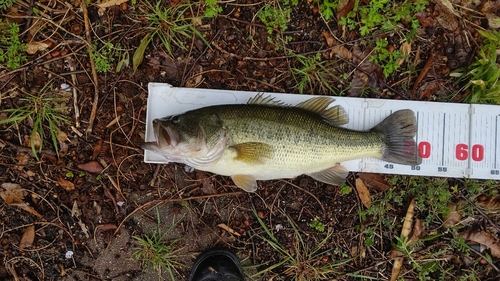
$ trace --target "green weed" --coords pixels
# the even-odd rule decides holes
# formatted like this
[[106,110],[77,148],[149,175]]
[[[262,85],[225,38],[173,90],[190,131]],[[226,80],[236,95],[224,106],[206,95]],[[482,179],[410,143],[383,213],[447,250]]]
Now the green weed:
[[[393,31],[398,29],[397,24],[401,22],[407,25],[412,29],[416,29],[419,25],[418,20],[413,16],[422,11],[429,2],[426,0],[408,1],[400,2],[392,2],[388,0],[379,0],[365,2],[363,2],[356,0],[353,9],[348,13],[346,17],[339,19],[339,24],[342,25],[347,26],[350,30],[359,29],[361,35],[364,36],[369,34],[378,29],[385,31]],[[359,22],[355,19],[359,17]],[[320,12],[322,11],[320,5]]]
[[274,29],[278,29],[281,31],[285,31],[289,22],[292,11],[293,6],[298,5],[298,0],[282,0],[280,1],[273,1],[272,4],[266,3],[262,9],[257,13],[257,16],[267,28],[268,34],[272,34]]
[[5,10],[11,6],[17,1],[15,0],[0,0],[0,10]]
[[188,50],[183,41],[188,38],[198,37],[206,44],[208,45],[208,43],[200,32],[195,27],[192,22],[194,18],[185,16],[188,12],[193,13],[192,8],[192,4],[178,4],[168,7],[162,7],[163,2],[158,0],[154,6],[147,1],[145,1],[150,11],[151,12],[145,16],[149,22],[147,29],[149,32],[141,41],[133,56],[133,67],[135,71],[142,61],[144,56],[145,49],[154,38],[157,37],[170,55],[173,56],[173,47],[176,46],[184,50]]
[[312,57],[307,57],[300,54],[292,54],[299,64],[298,68],[292,67],[291,70],[295,80],[295,86],[301,94],[308,90],[312,92],[315,90],[315,86],[319,88],[319,92],[328,93],[335,92],[331,84],[335,81],[339,80],[335,74],[329,70],[334,68],[334,61],[322,61],[319,53]]
[[[307,246],[306,242],[292,221],[288,218],[289,222],[293,229],[293,249],[286,247],[278,241],[272,232],[258,216],[254,209],[254,213],[265,234],[256,234],[256,236],[264,241],[272,247],[281,257],[280,261],[271,265],[265,265],[265,269],[251,276],[252,279],[258,276],[271,276],[269,280],[279,276],[285,278],[284,280],[302,281],[315,280],[332,280],[337,275],[342,273],[339,270],[344,264],[350,261],[348,259],[341,261],[335,262],[325,258],[330,249],[323,249],[333,233],[331,230],[328,230],[325,236],[319,241],[315,247],[311,248]],[[278,273],[273,272],[277,270],[284,268],[286,268]]]
[[470,89],[471,93],[465,100],[466,102],[473,103],[489,103],[500,104],[500,65],[496,62],[497,58],[497,51],[500,47],[500,32],[493,30],[489,32],[478,30],[479,33],[485,38],[484,45],[480,50],[478,59],[468,67],[459,69],[450,75],[458,78],[459,76],[458,82],[467,82],[462,90]]
[[95,65],[96,71],[102,73],[110,71],[112,67],[112,63],[114,60],[114,56],[115,50],[120,48],[120,46],[116,46],[116,47],[110,42],[104,42],[103,46],[99,49],[98,49],[96,44],[95,43],[91,52],[91,57],[93,58]]
[[395,50],[391,52],[387,49],[388,45],[388,41],[385,39],[379,39],[376,43],[374,50],[374,55],[370,56],[370,61],[379,65],[382,67],[384,75],[387,77],[391,75],[391,74],[400,67],[398,61],[404,57],[403,52],[399,50]]
[[161,275],[162,270],[166,269],[172,281],[175,280],[174,273],[177,272],[177,268],[186,266],[184,264],[178,261],[182,255],[177,254],[184,248],[178,246],[177,243],[179,239],[168,241],[165,238],[168,233],[180,223],[183,218],[179,219],[176,223],[171,226],[164,233],[159,227],[161,221],[158,209],[156,209],[157,215],[157,220],[158,228],[150,234],[145,234],[141,237],[133,236],[138,246],[134,251],[131,258],[141,261],[144,269],[151,268],[158,271],[158,274]]
[[9,22],[10,23],[2,24],[0,20],[0,46],[0,63],[7,62],[7,67],[11,69],[16,69],[20,67],[20,65],[26,61],[26,56],[25,58],[24,51],[26,50],[26,46],[21,43],[19,36],[19,28],[18,24]]
[[221,13],[223,9],[218,5],[217,4],[217,0],[205,0],[205,4],[206,6],[204,14],[204,17],[211,18],[215,17],[216,16]]
[[[57,135],[60,130],[59,129],[60,123],[70,123],[66,115],[67,107],[64,106],[64,101],[60,98],[47,97],[45,92],[47,88],[43,88],[39,96],[29,95],[25,98],[18,99],[25,104],[17,108],[5,109],[3,112],[10,114],[7,119],[0,120],[0,124],[5,124],[12,123],[17,124],[26,120],[33,124],[33,128],[30,137],[30,145],[35,156],[38,160],[38,154],[42,149],[45,136],[43,125],[48,126],[48,128],[50,135],[56,154],[58,154],[58,142]],[[35,142],[38,134],[40,137],[40,145],[38,151]]]
[[325,225],[318,219],[320,218],[316,216],[313,220],[309,225],[311,228],[317,230],[315,231],[324,232],[325,230]]

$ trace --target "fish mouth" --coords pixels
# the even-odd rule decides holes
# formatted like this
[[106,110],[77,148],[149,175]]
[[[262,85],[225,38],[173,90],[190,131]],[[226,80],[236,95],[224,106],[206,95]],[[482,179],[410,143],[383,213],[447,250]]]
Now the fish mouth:
[[179,133],[174,129],[166,124],[164,119],[157,119],[153,120],[153,125],[156,137],[157,137],[157,142],[160,147],[165,146],[163,145],[174,147],[179,143],[180,137]]

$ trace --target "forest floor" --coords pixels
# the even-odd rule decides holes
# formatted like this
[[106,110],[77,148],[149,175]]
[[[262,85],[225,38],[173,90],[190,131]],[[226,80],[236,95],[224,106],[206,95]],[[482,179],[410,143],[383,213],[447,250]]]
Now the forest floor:
[[[411,280],[500,280],[500,186],[499,181],[351,173],[343,186],[330,186],[307,177],[259,182],[259,191],[249,194],[237,188],[229,178],[200,171],[189,171],[179,164],[156,165],[144,163],[141,144],[144,140],[149,82],[160,82],[182,87],[446,102],[479,102],[496,104],[500,101],[496,55],[500,49],[500,1],[369,1],[347,0],[181,1],[123,1],[40,0],[0,0],[0,239],[0,280],[172,280],[187,280],[193,261],[201,251],[214,246],[230,247],[242,260],[248,280]],[[402,232],[405,217],[411,220],[406,230]]]

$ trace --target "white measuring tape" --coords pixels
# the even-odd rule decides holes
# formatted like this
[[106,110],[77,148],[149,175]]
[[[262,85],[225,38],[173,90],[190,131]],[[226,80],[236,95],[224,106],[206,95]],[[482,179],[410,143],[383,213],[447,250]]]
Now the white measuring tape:
[[[342,162],[342,165],[351,171],[397,174],[455,177],[464,177],[480,179],[500,179],[500,119],[500,106],[488,105],[477,105],[430,102],[357,98],[334,97],[335,101],[331,105],[341,105],[347,112],[349,116],[349,123],[342,127],[350,129],[364,131],[372,128],[393,112],[400,109],[410,109],[415,112],[418,125],[416,140],[419,152],[423,160],[421,165],[411,166],[395,164],[372,158],[366,158]],[[258,93],[241,91],[200,89],[196,88],[178,88],[162,83],[149,83],[149,91],[146,124],[146,141],[155,141],[152,125],[152,119],[183,113],[190,110],[211,105],[245,103]],[[286,103],[294,105],[312,97],[307,95],[264,93]],[[144,161],[148,163],[168,163],[162,156],[150,151],[145,151]]]

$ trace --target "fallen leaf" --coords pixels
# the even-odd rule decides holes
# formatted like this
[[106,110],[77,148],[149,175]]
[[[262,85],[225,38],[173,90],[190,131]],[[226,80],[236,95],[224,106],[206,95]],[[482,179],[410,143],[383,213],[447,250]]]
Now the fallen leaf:
[[214,188],[214,186],[213,182],[210,177],[205,177],[203,180],[202,188],[202,192],[205,194],[216,194],[218,193],[217,189]]
[[4,200],[7,205],[14,206],[18,207],[42,219],[42,215],[37,212],[34,208],[29,206],[28,204],[23,201],[24,197],[28,194],[27,190],[23,189],[19,184],[11,183],[2,183],[0,186],[0,197]]
[[[32,140],[32,144],[33,146],[36,150],[40,149],[41,145],[41,138],[40,134],[36,131],[34,131],[31,136]],[[30,145],[31,147],[31,144]]]
[[390,187],[389,183],[388,183],[382,175],[374,173],[370,173],[360,172],[359,174],[358,172],[358,177],[363,180],[363,182],[369,189],[373,189],[377,191],[385,191],[389,189]]
[[71,216],[73,217],[77,217],[77,218],[82,214],[78,206],[78,205],[77,201],[79,200],[74,200],[74,201],[71,212]]
[[17,164],[16,163],[18,170],[23,170],[26,164],[27,165],[28,163],[30,158],[27,154],[18,152],[20,153],[18,153],[16,154]]
[[105,0],[101,3],[95,5],[102,9],[103,8],[105,8],[117,5],[121,5],[121,4],[126,2],[129,0],[113,0],[105,1]]
[[361,201],[366,208],[370,208],[371,206],[371,197],[368,189],[364,183],[363,183],[362,179],[358,178],[357,178],[355,182],[355,186],[359,197]]
[[32,246],[34,241],[35,235],[35,226],[33,225],[29,225],[25,230],[22,236],[20,243],[19,248],[21,251]]
[[71,182],[67,180],[62,178],[63,177],[58,177],[58,179],[57,180],[59,185],[64,189],[68,191],[73,190],[74,190],[74,184]]
[[232,234],[239,237],[240,236],[242,235],[230,227],[223,223],[221,223],[217,225],[219,227],[225,230],[231,234]]
[[[401,237],[408,237],[412,229],[412,223],[414,215],[414,211],[416,203],[414,199],[412,199],[408,207],[403,224],[401,232]],[[396,281],[398,278],[404,261],[404,257],[397,251],[390,254],[395,256],[397,256],[396,257],[394,261],[390,280],[392,281]]]
[[405,42],[402,43],[399,49],[403,54],[403,57],[397,61],[398,65],[402,65],[407,57],[408,57],[412,50],[411,44],[405,41]]
[[439,12],[439,16],[436,19],[441,26],[450,31],[454,31],[458,28],[459,24],[458,19],[460,15],[453,7],[453,6],[449,0],[434,0],[433,2],[436,4],[435,9]]
[[325,31],[325,32],[322,33],[322,34],[325,39],[327,43],[328,48],[329,47],[333,47],[336,41],[330,33],[330,32]]
[[370,54],[372,50],[368,48],[363,51],[360,50],[359,46],[355,45],[353,49],[353,53],[352,62],[358,65],[354,73],[353,79],[351,81],[350,85],[349,96],[357,97],[361,95],[367,89],[373,88],[374,89],[381,89],[385,86],[386,80],[385,76],[381,67],[378,65],[372,63],[365,57]]
[[149,33],[141,40],[140,44],[134,53],[132,61],[133,63],[133,69],[134,73],[136,72],[138,67],[142,62],[144,58],[144,56],[145,50],[149,43],[151,35],[151,33]]
[[349,12],[351,12],[354,7],[355,3],[355,1],[353,0],[341,0],[338,2],[337,11],[337,18],[339,19],[343,18],[347,16]]
[[29,54],[34,54],[38,51],[42,51],[48,48],[48,44],[47,44],[43,42],[30,42],[26,44],[26,52]]
[[91,161],[83,164],[79,164],[78,167],[81,170],[86,171],[92,173],[99,173],[103,171],[103,169],[101,165],[96,161]]
[[500,243],[490,234],[484,231],[474,230],[470,229],[460,233],[460,236],[466,240],[467,240],[481,244],[489,248],[493,257],[500,258]]
[[420,92],[419,99],[420,100],[429,100],[433,94],[434,95],[436,93],[440,86],[439,82],[437,81],[431,81],[427,83],[426,83],[420,87],[419,92]]
[[409,236],[408,244],[410,245],[416,242],[419,238],[423,237],[425,232],[424,229],[424,225],[423,221],[417,218],[416,217],[415,222],[413,228]]
[[100,141],[99,139],[93,149],[93,152],[92,159],[94,159],[101,153],[103,141],[101,138]]
[[434,20],[430,14],[426,11],[425,10],[421,12],[416,14],[417,19],[418,19],[420,24],[425,28],[426,27],[433,26],[434,24]]
[[448,216],[444,217],[443,227],[450,227],[454,226],[460,222],[462,218],[463,214],[464,213],[460,210],[457,210],[457,205],[455,204],[450,203],[449,205],[448,203],[448,208],[449,212]]
[[479,196],[477,200],[478,205],[484,210],[496,213],[500,211],[500,195],[495,195],[497,196]]

